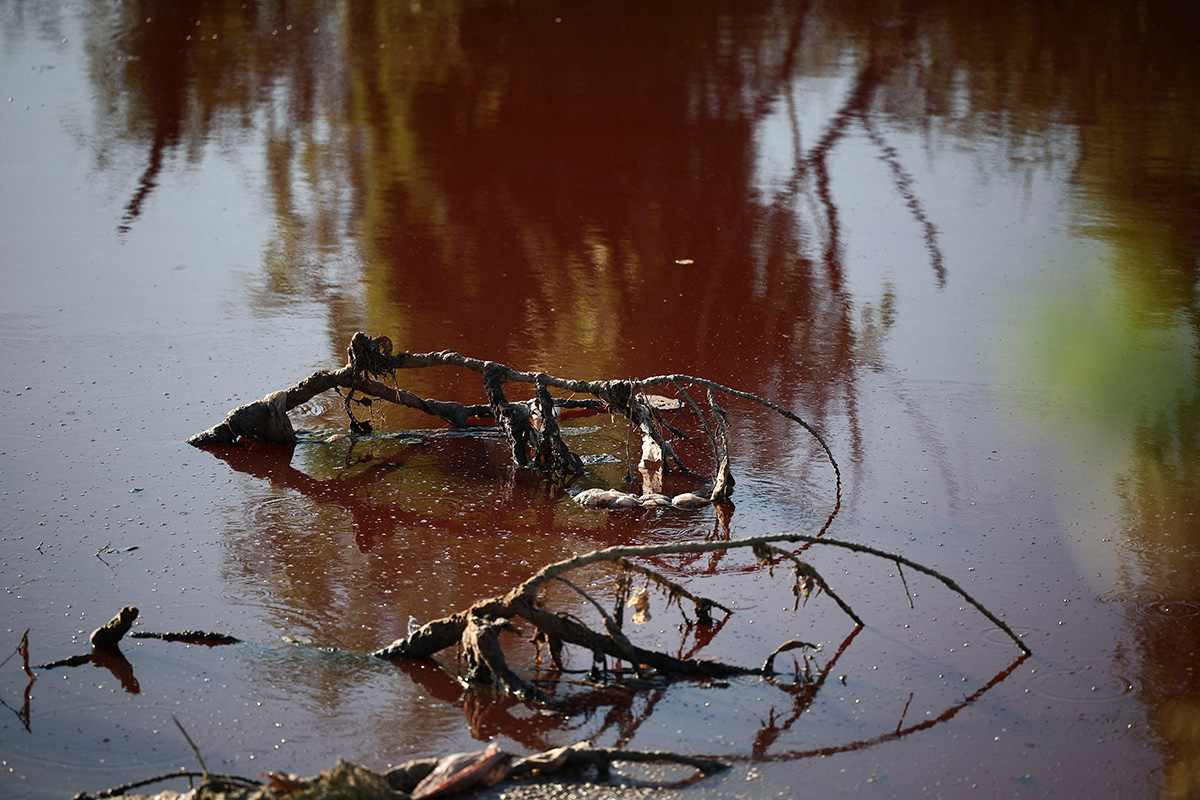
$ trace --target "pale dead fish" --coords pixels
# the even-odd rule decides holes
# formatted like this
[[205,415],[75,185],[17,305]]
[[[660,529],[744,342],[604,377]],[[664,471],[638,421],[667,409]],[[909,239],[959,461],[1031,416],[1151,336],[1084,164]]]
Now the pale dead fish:
[[663,494],[653,493],[643,494],[640,500],[642,506],[655,507],[672,506],[672,498]]
[[590,488],[582,491],[575,495],[573,499],[576,503],[586,506],[595,506],[606,505],[610,490],[595,488]]
[[632,495],[617,490],[592,488],[581,491],[574,498],[575,502],[585,506],[598,507],[630,507],[640,505],[638,499]]
[[631,494],[623,493],[618,492],[616,497],[613,498],[609,504],[610,507],[618,508],[637,507],[641,505],[639,498]]
[[688,492],[677,495],[672,498],[672,505],[681,508],[693,508],[710,504],[710,499],[702,495]]
[[497,743],[492,742],[482,751],[455,754],[442,758],[435,769],[415,787],[411,795],[412,800],[441,797],[466,790],[479,785],[490,785],[504,779],[508,775],[513,756],[501,750]]
[[539,772],[545,774],[552,773],[562,768],[566,763],[572,751],[585,751],[591,749],[591,742],[586,740],[570,745],[556,748],[519,759],[512,766],[512,773],[517,774]]

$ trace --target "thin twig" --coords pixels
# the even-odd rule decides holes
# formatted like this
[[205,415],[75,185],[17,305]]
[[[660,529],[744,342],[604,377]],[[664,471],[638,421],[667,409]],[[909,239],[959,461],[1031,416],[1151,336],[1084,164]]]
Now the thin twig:
[[899,576],[904,587],[910,605],[910,609],[915,609],[913,599],[905,578],[901,562],[897,559],[895,562],[898,569]]
[[84,793],[78,794],[74,800],[87,800],[123,796],[131,790],[143,786],[178,778],[201,778],[207,781],[216,781],[237,783],[248,786],[254,786],[263,785],[259,781],[235,775],[209,773],[181,770],[181,771],[164,774],[128,783],[99,792],[93,795]]
[[864,622],[833,590],[825,579],[810,565],[802,561],[794,554],[780,548],[765,544],[761,546],[769,552],[794,562],[797,576],[803,575],[812,577],[820,589],[828,595],[858,626],[865,626]]
[[789,640],[778,647],[769,655],[762,668],[762,672],[769,675],[774,673],[774,661],[777,656],[782,653],[797,649],[805,648],[815,650],[819,649],[818,645],[800,640]]
[[173,713],[171,717],[174,723],[184,737],[191,748],[202,769],[205,780],[208,780],[208,772],[204,761],[197,747],[182,725]]
[[195,630],[172,632],[159,632],[141,631],[129,633],[130,638],[151,639],[166,641],[180,641],[188,643],[196,643],[213,646],[235,644],[241,643],[242,640],[227,634]]
[[825,453],[834,471],[839,490],[842,482],[841,470],[831,450],[823,437],[807,422],[792,412],[765,399],[709,380],[681,374],[669,374],[633,381],[634,386],[639,389],[651,386],[684,381],[698,384],[723,393],[759,404],[798,424],[814,437]]
[[715,600],[693,594],[681,585],[671,580],[655,570],[623,558],[618,558],[613,561],[624,569],[641,574],[653,580],[663,586],[671,593],[689,600],[698,607],[704,605],[719,609],[727,614],[734,614],[733,610]]
[[910,705],[914,697],[914,693],[910,692],[910,695],[903,709],[897,724],[896,731],[898,732],[902,730],[904,720]]
[[594,606],[604,619],[605,627],[613,638],[627,655],[626,660],[636,664],[634,653],[635,647],[609,613],[592,597],[571,581],[559,575],[554,578],[565,584]]
[[899,555],[861,544],[830,538],[794,533],[781,533],[728,541],[696,541],[680,543],[634,546],[615,546],[594,551],[546,566],[509,593],[510,598],[522,594],[531,596],[542,583],[556,578],[559,574],[593,563],[625,558],[685,553],[700,553],[781,542],[804,542],[837,547],[874,556],[899,563],[933,577],[961,596],[1010,637],[1025,654],[1033,653],[1009,626],[988,610],[954,581],[937,571]]
[[23,662],[23,668],[26,674],[31,680],[37,677],[32,671],[29,662],[28,634],[30,629],[28,627],[22,635],[18,644],[10,654],[0,663],[0,667],[7,663],[14,655],[21,654]]
[[718,450],[718,445],[717,440],[707,418],[698,405],[691,396],[681,384],[677,382],[672,382],[676,389],[682,396],[695,415],[700,421],[713,449],[715,455]]

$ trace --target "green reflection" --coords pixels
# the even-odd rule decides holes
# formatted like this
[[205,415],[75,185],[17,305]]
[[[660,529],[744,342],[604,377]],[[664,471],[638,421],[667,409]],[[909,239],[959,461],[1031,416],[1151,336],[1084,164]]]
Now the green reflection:
[[[1174,407],[1191,399],[1196,387],[1195,358],[1196,332],[1174,314],[1146,314],[1146,307],[1161,307],[1162,299],[1153,283],[1120,280],[1118,275],[1100,273],[1089,263],[1067,268],[1075,277],[1070,286],[1035,292],[1028,311],[1030,359],[1033,370],[1032,381],[1038,393],[1057,406],[1057,414],[1076,417],[1101,431],[1126,430],[1170,415]],[[1140,254],[1135,250],[1122,255],[1136,259]],[[1165,324],[1173,316],[1177,318],[1175,324]]]
[[[1094,484],[1085,491],[1110,499],[1121,530],[1114,589],[1161,599],[1131,605],[1127,616],[1138,647],[1134,665],[1153,729],[1164,745],[1162,797],[1195,797],[1200,786],[1200,688],[1188,665],[1200,651],[1200,391],[1200,298],[1196,295],[1200,244],[1195,235],[1200,184],[1196,177],[1200,156],[1190,135],[1180,135],[1200,107],[1196,91],[1166,91],[1172,81],[1165,75],[1142,93],[1130,84],[1124,97],[1100,96],[1093,124],[1083,126],[1077,180],[1075,246],[1060,262],[1048,264],[1046,280],[1031,288],[1024,307],[1013,312],[1027,322],[1011,357],[1022,391],[1034,390],[1045,403],[1038,411],[1070,474],[1064,483]],[[1098,549],[1110,523],[1095,519],[1082,543],[1089,550]],[[1144,68],[1161,57],[1117,51],[1117,59]],[[1065,515],[1076,517],[1071,509],[1082,502],[1063,505]]]
[[[1198,4],[1157,2],[975,3],[608,3],[597,6],[487,3],[283,2],[273,4],[144,2],[87,6],[100,169],[111,169],[122,147],[136,148],[140,171],[120,224],[133,232],[163,171],[199,159],[209,144],[251,140],[264,148],[265,191],[276,233],[247,301],[258,310],[314,301],[328,309],[331,353],[339,354],[349,333],[364,326],[414,350],[447,348],[588,378],[660,372],[683,364],[720,381],[772,384],[771,397],[816,410],[854,400],[857,363],[887,364],[886,332],[894,316],[889,286],[877,312],[845,295],[838,232],[840,201],[824,158],[856,120],[870,120],[877,138],[899,129],[925,135],[935,156],[942,143],[1000,154],[986,168],[1022,172],[1047,163],[1072,164],[1082,244],[1012,313],[1027,327],[1011,354],[1019,382],[1043,397],[1056,435],[1106,447],[1128,541],[1127,574],[1170,597],[1196,601],[1197,325],[1196,273],[1200,248],[1200,73],[1195,56]],[[1138,663],[1146,693],[1159,734],[1167,744],[1166,787],[1177,797],[1193,791],[1197,757],[1194,706],[1176,698],[1197,693],[1197,681],[1175,677],[1182,660],[1200,652],[1194,625],[1133,615],[1130,623],[1146,657]],[[756,133],[764,119],[822,80],[846,83],[845,96],[829,100],[832,122],[805,135],[796,174],[772,176],[796,193],[778,200],[758,195]],[[355,493],[337,546],[316,542],[282,587],[307,609],[335,602],[337,582],[306,584],[367,528],[380,542],[398,526]],[[296,546],[285,508],[258,521],[276,526],[279,553]],[[798,197],[817,209],[815,223],[795,212]],[[257,552],[233,556],[251,565]]]

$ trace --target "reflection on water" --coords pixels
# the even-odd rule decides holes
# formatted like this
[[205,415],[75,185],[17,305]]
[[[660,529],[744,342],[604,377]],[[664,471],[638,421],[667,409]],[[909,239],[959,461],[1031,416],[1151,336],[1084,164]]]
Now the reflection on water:
[[1137,653],[1120,656],[1121,669],[1139,669],[1138,690],[1150,708],[1153,728],[1166,744],[1163,796],[1188,797],[1200,790],[1200,687],[1190,663],[1200,648],[1200,617],[1194,610],[1200,600],[1200,560],[1196,548],[1200,424],[1196,412],[1200,375],[1200,297],[1196,296],[1200,265],[1200,161],[1190,129],[1200,113],[1200,99],[1194,91],[1176,91],[1198,74],[1195,46],[1179,41],[1168,23],[1195,25],[1194,7],[1176,19],[1162,5],[1126,11],[1128,21],[1156,34],[1152,41],[1111,42],[1106,68],[1095,65],[1068,80],[1089,103],[1081,109],[1075,235],[1092,243],[1088,249],[1103,270],[1049,278],[1045,293],[1029,300],[1036,310],[1031,339],[1038,352],[1028,355],[1058,419],[1067,419],[1067,452],[1094,454],[1108,450],[1116,463],[1104,488],[1119,498],[1120,528],[1126,542],[1117,587],[1136,602],[1125,603]]
[[[838,536],[870,538],[972,576],[1055,664],[1008,663],[982,630],[944,633],[927,607],[902,623],[884,577],[838,561],[878,622],[842,653],[838,629],[817,627],[852,680],[843,695],[761,703],[763,725],[714,740],[739,759],[860,753],[804,726],[811,712],[849,742],[900,742],[846,763],[870,776],[890,772],[901,795],[948,791],[937,782],[969,760],[1011,789],[1010,762],[1044,789],[1104,780],[1090,765],[1118,761],[1098,743],[1065,755],[1051,742],[1112,738],[1105,719],[1076,736],[1074,704],[1115,705],[1150,728],[1119,741],[1126,750],[1152,749],[1158,765],[1119,785],[1128,793],[1196,794],[1200,781],[1200,685],[1190,668],[1200,642],[1196,525],[1200,222],[1198,7],[1165,1],[1037,4],[926,2],[769,3],[363,3],[181,4],[148,0],[121,4],[0,3],[9,93],[24,98],[34,78],[82,69],[91,94],[41,125],[66,126],[100,181],[119,188],[119,200],[92,210],[112,239],[58,250],[56,227],[38,228],[46,281],[89,287],[92,249],[123,248],[102,288],[182,309],[179,320],[121,319],[120,332],[169,347],[236,321],[257,338],[197,357],[249,365],[288,359],[296,319],[324,332],[319,364],[296,363],[294,379],[338,361],[352,331],[384,332],[409,351],[444,349],[587,380],[686,371],[771,398],[828,434],[848,479]],[[192,475],[159,478],[170,528],[218,542],[220,568],[190,567],[267,628],[366,651],[404,630],[410,613],[424,620],[503,588],[565,552],[621,542],[760,533],[826,518],[828,478],[810,441],[752,413],[738,419],[739,510],[731,519],[597,515],[564,503],[560,490],[509,469],[502,448],[474,439],[222,451]],[[380,735],[410,742],[370,699],[396,691],[394,716],[449,740],[463,710],[473,738],[504,734],[539,750],[585,728],[637,745],[658,720],[693,720],[712,704],[744,704],[753,689],[698,701],[710,688],[591,698],[586,725],[521,717],[519,709],[474,693],[463,699],[444,673],[409,665],[346,685],[342,665],[306,666],[303,708],[337,729],[341,704],[369,710]],[[45,396],[78,396],[101,430],[126,428],[162,380],[139,375],[120,400],[60,377],[9,379],[4,482],[14,527],[26,536],[52,502],[76,505],[42,543],[101,518],[134,525],[111,499],[103,509],[70,482],[110,472],[123,456],[84,456],[62,431],[28,432]],[[224,158],[260,165],[241,177],[267,210],[262,251],[217,307],[203,306],[177,275],[123,266],[152,230],[180,222],[162,209],[182,201],[199,229],[226,198],[197,177]],[[1,318],[6,345],[48,328],[71,374],[97,370],[77,331],[17,292]],[[5,539],[5,584],[32,597],[92,591],[86,577],[33,580],[54,566]],[[286,686],[303,655],[248,650],[238,686]],[[408,390],[445,399],[478,401],[472,380],[432,370],[403,376]],[[739,581],[720,585],[749,603],[762,589],[734,565],[706,556],[669,567],[702,582],[729,568]],[[26,195],[51,184],[6,161],[5,203],[21,226]],[[868,676],[873,666],[903,676],[913,661],[945,695],[934,699]],[[39,489],[31,460],[41,446],[66,455],[70,481]],[[952,675],[921,647],[965,665],[971,686],[950,700]],[[1011,712],[1039,744],[1028,749],[991,725]],[[304,424],[342,425],[337,404],[316,402]],[[694,642],[701,652],[761,644],[751,631],[728,643]],[[962,697],[993,714],[981,728],[958,713]],[[22,287],[38,282],[34,256],[12,268]],[[838,775],[812,760],[817,785],[845,787]],[[227,257],[188,237],[198,265]],[[841,713],[859,691],[880,713]],[[940,740],[921,725],[929,717],[959,727]],[[16,143],[35,115],[15,116],[4,109]],[[427,426],[408,412],[392,412],[391,428]],[[970,738],[997,743],[994,755],[962,749]],[[783,770],[768,775],[769,794],[790,788]],[[931,759],[927,777],[908,774],[915,755]],[[1115,609],[1126,616],[1118,635],[1103,623]],[[126,591],[137,584],[115,568],[109,577]],[[1044,714],[1023,693],[1058,703]],[[359,754],[390,758],[358,738]],[[31,71],[24,52],[49,53]]]

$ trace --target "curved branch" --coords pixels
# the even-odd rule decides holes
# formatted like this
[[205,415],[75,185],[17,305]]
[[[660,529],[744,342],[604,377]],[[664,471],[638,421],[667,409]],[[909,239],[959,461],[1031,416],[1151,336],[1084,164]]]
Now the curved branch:
[[[660,429],[672,430],[652,406],[643,389],[668,383],[676,387],[701,422],[713,445],[716,459],[711,492],[699,497],[701,504],[728,500],[735,482],[730,468],[729,443],[725,412],[715,400],[718,392],[762,405],[801,426],[818,441],[834,471],[839,505],[842,483],[841,470],[826,441],[814,427],[791,411],[756,395],[701,378],[680,373],[633,380],[588,381],[565,379],[542,372],[523,372],[498,362],[474,359],[450,350],[422,354],[392,353],[392,341],[384,336],[372,338],[359,331],[350,339],[347,364],[338,370],[319,370],[292,387],[232,410],[221,423],[188,439],[191,445],[236,444],[242,437],[266,443],[294,444],[297,440],[287,412],[329,389],[350,389],[433,415],[456,427],[465,427],[472,416],[494,418],[509,444],[515,463],[556,472],[583,473],[583,461],[564,443],[554,415],[564,406],[582,407],[623,415],[660,449],[664,461],[672,461],[683,473],[695,476],[677,454]],[[395,380],[395,370],[451,365],[481,374],[488,404],[467,406],[459,403],[424,399],[379,379],[385,375]],[[680,384],[685,382],[706,387],[713,425]],[[510,403],[502,387],[507,381],[533,385],[533,399]],[[556,399],[549,394],[549,388],[593,396],[593,401]],[[351,417],[351,431],[359,424]]]
[[727,614],[734,614],[733,610],[714,600],[701,596],[695,595],[679,584],[671,580],[655,570],[624,558],[621,557],[614,559],[614,563],[626,570],[643,575],[664,586],[671,595],[683,597],[693,603],[700,624],[712,624],[711,609],[716,607]]
[[899,555],[861,544],[842,540],[795,533],[781,533],[728,541],[696,541],[680,543],[632,546],[615,546],[594,551],[546,566],[509,593],[509,597],[519,594],[532,598],[540,586],[564,572],[601,561],[612,561],[618,558],[640,557],[684,553],[699,553],[784,542],[803,542],[816,545],[832,546],[876,556],[905,566],[933,577],[958,594],[998,627],[1027,655],[1032,652],[1009,626],[988,610],[954,581],[937,571]]

